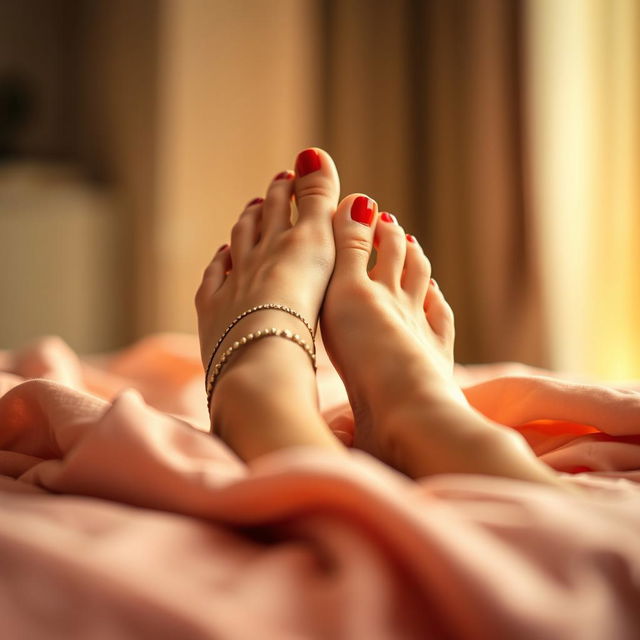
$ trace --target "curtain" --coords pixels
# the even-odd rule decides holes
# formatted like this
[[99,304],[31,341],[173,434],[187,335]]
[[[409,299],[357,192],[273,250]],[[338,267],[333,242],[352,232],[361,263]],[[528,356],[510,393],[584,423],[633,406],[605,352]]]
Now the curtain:
[[[139,327],[145,331],[195,328],[191,296],[211,252],[223,242],[244,201],[263,191],[273,173],[289,166],[297,149],[310,145],[324,146],[336,158],[344,194],[359,190],[373,197],[419,239],[432,262],[434,275],[456,312],[458,362],[515,360],[607,377],[640,376],[639,180],[639,3],[635,0],[308,0],[183,0],[165,0],[159,5],[155,141],[144,150],[152,177],[152,206],[142,219],[137,264],[153,263],[136,287],[150,290]],[[126,134],[124,142],[139,149],[135,136]]]
[[640,4],[635,0],[530,0],[527,4],[527,67],[530,84],[528,109],[531,135],[532,169],[541,255],[541,273],[544,283],[544,305],[554,366],[608,378],[640,378]]
[[640,377],[640,3],[634,0],[404,0],[393,3],[367,0],[325,0],[325,143],[336,158],[346,191],[365,191],[398,216],[401,222],[418,237],[432,261],[434,273],[456,312],[457,337],[456,356],[459,361],[515,360],[601,377]]
[[292,167],[297,150],[319,143],[320,81],[318,2],[314,1],[280,0],[271,3],[260,0],[162,0],[159,39],[158,124],[157,148],[153,160],[156,178],[153,236],[146,250],[153,252],[156,270],[147,283],[156,291],[154,307],[148,311],[145,331],[173,329],[194,332],[196,327],[193,298],[203,270],[217,248],[229,240],[230,229],[248,200],[264,193],[274,174]]
[[547,364],[545,329],[541,312],[538,261],[529,191],[522,79],[522,5],[508,0],[470,0],[375,2],[368,0],[328,0],[325,4],[326,49],[327,53],[325,138],[327,147],[335,156],[343,180],[343,192],[362,191],[377,199],[381,208],[393,211],[408,230],[416,235],[432,261],[433,273],[456,312],[457,339],[456,356],[459,361],[521,360],[534,364]]

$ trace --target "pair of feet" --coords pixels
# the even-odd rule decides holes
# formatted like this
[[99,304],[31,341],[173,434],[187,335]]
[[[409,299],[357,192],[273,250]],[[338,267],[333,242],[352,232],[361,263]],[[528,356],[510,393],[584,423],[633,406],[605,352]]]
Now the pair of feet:
[[[230,246],[222,246],[206,269],[196,296],[201,353],[205,367],[218,340],[234,317],[259,304],[276,303],[295,309],[315,327],[320,319],[325,347],[346,387],[355,418],[355,445],[413,478],[446,472],[483,473],[553,484],[558,482],[549,468],[537,460],[520,435],[490,421],[470,407],[453,378],[454,315],[431,275],[431,266],[415,237],[406,234],[391,214],[379,212],[376,202],[362,194],[350,194],[338,204],[339,180],[333,160],[321,149],[307,149],[298,155],[294,171],[280,172],[270,183],[265,197],[250,201],[232,229]],[[240,347],[234,352],[216,380],[211,412],[213,428],[243,459],[248,460],[281,448],[302,445],[343,451],[342,444],[333,436],[319,413],[314,371],[307,353],[292,341],[269,337]],[[304,337],[309,332],[298,319],[279,310],[265,309],[246,316],[229,331],[218,350],[219,355],[245,335],[274,326]],[[367,271],[374,244],[378,252],[374,269]],[[297,221],[291,222],[291,198],[297,203]]]

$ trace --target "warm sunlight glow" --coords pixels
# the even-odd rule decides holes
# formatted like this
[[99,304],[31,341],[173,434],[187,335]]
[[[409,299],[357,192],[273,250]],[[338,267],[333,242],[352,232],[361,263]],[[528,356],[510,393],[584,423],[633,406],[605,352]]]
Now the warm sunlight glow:
[[638,6],[633,0],[609,3],[605,0],[570,0],[560,3],[550,0],[528,3],[531,23],[528,64],[531,86],[529,111],[532,137],[534,186],[537,202],[541,265],[554,367],[609,378],[636,377],[640,371],[640,345],[638,336],[640,296],[640,239],[637,220],[640,210],[638,191],[638,91],[637,40]]

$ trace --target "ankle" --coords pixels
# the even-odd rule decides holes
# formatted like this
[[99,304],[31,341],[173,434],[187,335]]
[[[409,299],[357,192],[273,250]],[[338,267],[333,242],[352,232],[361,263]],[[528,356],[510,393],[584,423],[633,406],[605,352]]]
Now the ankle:
[[238,354],[238,360],[229,362],[228,369],[222,372],[218,379],[212,400],[212,418],[220,419],[237,413],[239,409],[244,411],[253,406],[266,403],[278,405],[293,397],[305,405],[316,407],[318,403],[315,373],[310,364],[308,356],[295,344],[289,351],[273,353],[279,345],[271,344],[265,339],[262,344],[251,345],[251,353]]
[[319,413],[317,391],[313,369],[309,366],[308,357],[299,348],[306,361],[302,359],[303,367],[293,366],[291,360],[285,357],[266,359],[255,357],[234,363],[220,380],[213,399],[211,417],[213,433],[219,437],[242,458],[247,461],[276,450],[296,446],[308,446],[342,452],[344,448],[330,431]]

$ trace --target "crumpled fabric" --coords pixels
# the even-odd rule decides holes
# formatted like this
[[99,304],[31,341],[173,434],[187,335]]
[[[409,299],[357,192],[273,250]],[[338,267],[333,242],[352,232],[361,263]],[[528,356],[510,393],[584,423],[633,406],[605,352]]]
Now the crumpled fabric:
[[[451,473],[413,481],[356,449],[346,457],[304,447],[269,454],[247,465],[208,431],[201,362],[195,337],[165,334],[149,337],[120,352],[82,359],[58,338],[44,338],[20,350],[0,352],[0,619],[7,638],[70,638],[375,638],[637,638],[640,630],[640,393],[631,389],[573,382],[521,369],[514,375],[500,366],[463,371],[468,400],[490,418],[521,431],[544,462],[564,473],[563,481],[583,487],[581,496],[515,480]],[[321,406],[332,428],[347,443],[352,426],[344,391],[325,358],[318,369]]]

